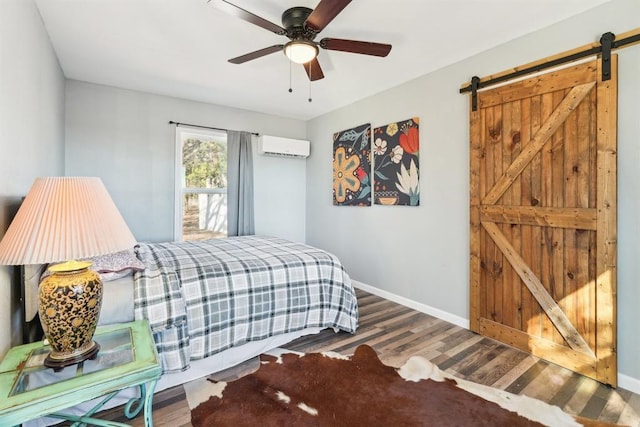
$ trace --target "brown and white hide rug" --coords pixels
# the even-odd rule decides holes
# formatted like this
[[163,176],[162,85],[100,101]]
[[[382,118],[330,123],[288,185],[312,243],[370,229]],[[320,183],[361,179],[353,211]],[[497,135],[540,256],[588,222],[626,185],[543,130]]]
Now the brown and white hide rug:
[[362,344],[350,358],[336,353],[283,354],[278,357],[262,355],[259,370],[229,383],[203,379],[185,385],[194,427],[209,426],[354,426],[554,426],[607,425],[577,419],[565,413],[559,408],[525,396],[520,396],[456,378],[442,371],[424,357],[412,357],[399,369],[384,365],[371,347]]

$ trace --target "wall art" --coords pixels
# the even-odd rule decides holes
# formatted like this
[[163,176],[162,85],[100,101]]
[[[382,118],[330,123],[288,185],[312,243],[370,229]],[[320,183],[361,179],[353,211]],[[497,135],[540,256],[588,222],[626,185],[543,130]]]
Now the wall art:
[[374,129],[373,143],[374,195],[375,204],[386,205],[398,205],[419,206],[420,200],[419,169],[419,119],[415,117],[410,119],[378,127]]
[[339,206],[371,206],[371,200],[371,124],[365,124],[336,133],[333,136],[333,204]]

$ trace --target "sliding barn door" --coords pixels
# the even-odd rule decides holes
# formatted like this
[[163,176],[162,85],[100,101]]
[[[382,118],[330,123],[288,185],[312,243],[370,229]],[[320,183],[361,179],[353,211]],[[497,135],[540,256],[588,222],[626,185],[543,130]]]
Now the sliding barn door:
[[616,348],[616,169],[617,57],[612,55],[612,79],[602,82],[601,60],[593,61],[479,93],[477,110],[471,112],[470,193],[471,204],[470,273],[470,329],[615,387],[617,381]]

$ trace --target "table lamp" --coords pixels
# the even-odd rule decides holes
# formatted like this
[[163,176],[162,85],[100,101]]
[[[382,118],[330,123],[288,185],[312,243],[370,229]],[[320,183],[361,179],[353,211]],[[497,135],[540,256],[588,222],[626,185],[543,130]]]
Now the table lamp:
[[51,351],[44,361],[45,366],[58,370],[96,356],[100,346],[92,339],[98,321],[102,300],[102,281],[97,273],[89,269],[92,263],[83,259],[134,248],[136,241],[100,179],[93,177],[47,177],[36,179],[0,243],[0,265],[48,264],[62,262],[48,267],[51,274],[40,282],[38,311],[45,335],[51,347]]

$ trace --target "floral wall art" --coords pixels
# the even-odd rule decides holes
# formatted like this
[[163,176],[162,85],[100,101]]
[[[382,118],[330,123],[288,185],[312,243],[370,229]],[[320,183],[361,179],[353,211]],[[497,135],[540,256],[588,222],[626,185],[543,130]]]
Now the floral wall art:
[[333,134],[333,204],[340,206],[348,205],[353,206],[371,206],[371,200],[371,124],[365,124]]
[[374,191],[375,204],[386,205],[401,205],[418,206],[420,201],[419,170],[419,119],[415,117],[410,119],[375,128],[374,132],[373,157],[375,182]]

